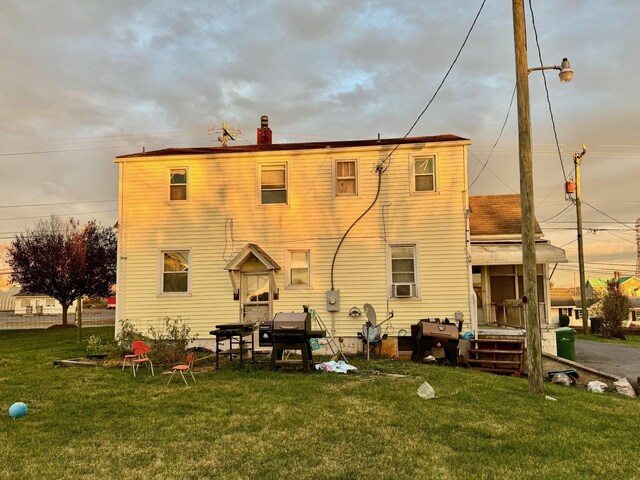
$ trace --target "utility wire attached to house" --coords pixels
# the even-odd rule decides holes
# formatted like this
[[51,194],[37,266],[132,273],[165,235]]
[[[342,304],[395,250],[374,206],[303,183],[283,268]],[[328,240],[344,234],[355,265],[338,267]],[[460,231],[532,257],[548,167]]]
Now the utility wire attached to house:
[[390,159],[392,155],[413,130],[417,124],[434,100],[445,82],[449,74],[453,68],[466,44],[469,37],[487,0],[483,0],[481,5],[465,38],[453,61],[435,92],[423,110],[403,137],[401,141],[397,143],[385,159],[376,166],[375,171],[378,175],[378,182],[377,191],[374,200],[364,212],[351,224],[342,237],[334,253],[331,266],[330,275],[331,290],[334,290],[334,274],[335,262],[340,249],[346,238],[349,233],[355,226],[373,207],[378,200],[380,192],[382,176],[388,168],[390,164]]
[[[444,84],[462,52],[470,36],[487,0],[483,0],[481,5],[464,40],[457,53],[453,61],[433,95],[427,104],[418,116],[409,129],[402,138],[402,140],[406,139],[412,131],[433,102]],[[382,169],[383,174],[388,167],[392,155],[397,149],[401,143],[400,141],[392,150],[382,162],[378,165],[377,169]],[[388,165],[385,167],[385,163]]]

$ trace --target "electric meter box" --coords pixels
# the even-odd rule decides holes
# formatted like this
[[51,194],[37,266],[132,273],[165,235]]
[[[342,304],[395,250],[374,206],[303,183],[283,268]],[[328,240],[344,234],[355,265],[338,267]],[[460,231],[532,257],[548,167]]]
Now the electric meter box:
[[340,297],[339,290],[330,290],[326,292],[326,307],[328,312],[338,312],[340,308]]

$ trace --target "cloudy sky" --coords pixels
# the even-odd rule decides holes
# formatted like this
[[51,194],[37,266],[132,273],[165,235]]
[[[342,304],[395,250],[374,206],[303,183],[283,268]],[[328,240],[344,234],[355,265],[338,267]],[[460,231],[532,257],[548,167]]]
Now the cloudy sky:
[[[246,142],[254,143],[260,115],[268,114],[276,143],[403,136],[430,99],[453,60],[483,1],[479,0],[317,1],[138,1],[122,0],[70,2],[0,0],[0,51],[4,66],[0,81],[0,161],[2,165],[0,212],[0,242],[9,241],[14,233],[32,227],[35,217],[57,214],[116,223],[117,169],[111,160],[117,155],[167,147],[216,145],[208,126],[224,121],[246,132]],[[573,153],[588,145],[582,171],[587,269],[588,277],[609,276],[614,269],[633,274],[636,261],[634,221],[640,216],[640,192],[638,188],[640,149],[639,28],[640,2],[581,0],[548,1],[532,0],[543,64],[558,65],[567,56],[575,72],[573,83],[561,84],[555,71],[546,72],[547,83],[566,175],[573,170]],[[487,161],[470,194],[512,193],[519,191],[516,108],[515,101],[498,145],[489,157],[507,115],[515,81],[511,1],[487,0],[466,46],[438,96],[411,135],[452,133],[471,139],[469,175],[473,181]],[[559,266],[553,278],[557,286],[572,286],[577,273],[575,210],[563,197],[564,178],[556,146],[541,72],[530,74],[536,212],[548,239],[565,248],[571,263]],[[528,6],[529,66],[540,65]]]

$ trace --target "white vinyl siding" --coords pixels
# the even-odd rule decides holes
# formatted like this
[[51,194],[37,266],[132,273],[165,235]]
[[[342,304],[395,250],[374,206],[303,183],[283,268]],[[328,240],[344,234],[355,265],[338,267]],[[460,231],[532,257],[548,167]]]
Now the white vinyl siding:
[[[202,339],[208,340],[213,314],[221,323],[240,321],[240,300],[235,300],[229,274],[224,267],[249,243],[256,243],[282,267],[275,272],[275,283],[280,292],[279,300],[273,300],[273,312],[301,311],[302,304],[315,308],[326,323],[332,316],[325,311],[326,291],[331,289],[331,264],[338,242],[360,213],[368,208],[376,193],[378,178],[372,168],[391,151],[380,147],[266,152],[118,159],[122,173],[122,213],[118,234],[121,244],[119,263],[119,319],[129,319],[143,332],[149,324],[160,324],[164,317],[182,317]],[[459,310],[469,319],[469,271],[465,246],[465,184],[465,144],[457,143],[453,145],[402,145],[394,153],[390,168],[383,174],[379,202],[349,233],[336,258],[334,272],[334,288],[340,290],[340,311],[334,315],[336,335],[349,337],[361,329],[362,319],[348,316],[350,306],[375,305],[379,318],[383,317],[387,300],[395,313],[393,327],[407,329],[420,318],[445,316]],[[388,245],[420,241],[416,250],[418,298],[389,298],[391,280]],[[153,281],[158,273],[158,250],[192,250],[189,264],[190,298],[184,298],[186,294],[158,295],[158,285]],[[260,165],[286,165],[287,205],[261,205]],[[437,156],[438,195],[410,195],[411,161],[416,156]],[[175,166],[188,167],[190,201],[177,208],[169,208],[161,194],[168,182],[166,168]],[[335,160],[356,158],[359,165],[358,196],[335,198]],[[287,287],[287,250],[310,250],[310,287]]]

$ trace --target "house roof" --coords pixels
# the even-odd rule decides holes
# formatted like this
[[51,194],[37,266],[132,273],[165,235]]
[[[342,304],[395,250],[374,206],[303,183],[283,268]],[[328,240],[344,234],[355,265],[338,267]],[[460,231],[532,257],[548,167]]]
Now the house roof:
[[21,289],[18,287],[11,287],[6,290],[0,292],[0,311],[14,310],[14,301],[15,303],[14,295]]
[[550,291],[550,301],[552,307],[581,307],[580,297],[580,293],[579,289],[569,288],[551,288]]
[[310,149],[356,147],[392,145],[466,141],[470,140],[451,134],[442,134],[444,135],[415,137],[342,141],[268,144],[241,145],[221,147],[170,148],[119,156],[115,158],[125,158],[148,157],[184,155],[226,154],[271,151],[300,150]]
[[41,293],[34,293],[28,292],[22,289],[21,289],[12,295],[15,297],[44,297],[51,298],[49,295]]
[[[608,279],[595,278],[597,279],[588,279],[587,282],[594,288],[607,288],[607,283],[614,278]],[[618,283],[621,285],[627,281],[637,277],[631,276],[621,276]]]
[[[520,242],[503,243],[495,242],[483,242],[481,243],[472,243],[471,248],[471,254],[472,264],[477,266],[484,265],[523,265],[522,247]],[[564,249],[553,246],[545,241],[535,243],[536,259],[537,263],[568,263]]]
[[258,245],[253,243],[248,243],[242,250],[224,269],[234,271],[241,269],[243,264],[252,256],[259,260],[268,270],[280,270],[280,266]]
[[[521,235],[521,228],[522,218],[519,194],[510,194],[508,195],[497,195],[475,196],[469,197],[471,210],[470,221],[470,231],[472,236],[506,236]],[[534,219],[535,225],[535,233],[542,236],[542,231],[536,219]]]

